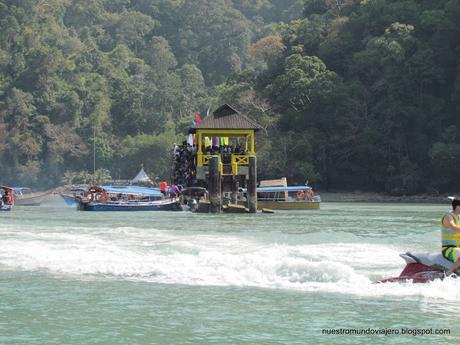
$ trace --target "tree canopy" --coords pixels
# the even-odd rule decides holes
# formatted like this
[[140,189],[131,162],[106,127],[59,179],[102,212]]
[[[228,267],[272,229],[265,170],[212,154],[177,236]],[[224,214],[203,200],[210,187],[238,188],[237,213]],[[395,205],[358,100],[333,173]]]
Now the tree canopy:
[[255,120],[264,128],[258,138],[259,176],[263,178],[286,176],[294,183],[306,178],[325,189],[366,189],[394,194],[435,193],[457,188],[454,172],[460,161],[460,136],[456,122],[460,109],[460,0],[282,0],[158,0],[56,0],[22,1],[0,0],[0,182],[7,184],[23,184],[48,187],[61,183],[62,178],[93,169],[93,146],[96,150],[97,168],[114,177],[133,177],[142,163],[152,176],[168,179],[171,171],[170,150],[173,143],[182,141],[195,113],[205,114],[226,102]]

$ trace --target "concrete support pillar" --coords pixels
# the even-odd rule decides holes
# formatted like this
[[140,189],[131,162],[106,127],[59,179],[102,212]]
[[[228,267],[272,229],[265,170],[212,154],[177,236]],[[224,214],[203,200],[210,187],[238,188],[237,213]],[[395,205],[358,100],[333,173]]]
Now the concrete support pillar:
[[249,159],[249,176],[247,192],[248,202],[248,208],[250,213],[256,213],[257,211],[257,161],[255,156],[251,156]]
[[221,188],[221,178],[219,168],[219,156],[213,155],[209,162],[209,168],[208,183],[210,203],[210,212],[215,213],[220,213],[222,205]]

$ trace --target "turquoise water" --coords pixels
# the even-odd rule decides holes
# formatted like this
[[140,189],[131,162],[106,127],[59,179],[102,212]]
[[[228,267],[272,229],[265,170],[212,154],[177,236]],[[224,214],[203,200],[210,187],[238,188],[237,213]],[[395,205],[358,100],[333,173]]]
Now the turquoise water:
[[[458,324],[458,304],[460,297],[460,280],[452,279],[425,284],[372,284],[373,280],[399,273],[404,265],[398,254],[405,251],[439,251],[439,218],[449,205],[338,203],[323,203],[320,211],[278,211],[272,215],[208,215],[183,212],[96,213],[75,211],[56,199],[40,207],[17,207],[10,213],[0,213],[0,344],[7,344],[366,344],[370,343],[409,344],[452,344],[460,342],[460,328]],[[322,329],[375,329],[399,330],[405,327],[412,329],[449,328],[451,335],[322,335]]]

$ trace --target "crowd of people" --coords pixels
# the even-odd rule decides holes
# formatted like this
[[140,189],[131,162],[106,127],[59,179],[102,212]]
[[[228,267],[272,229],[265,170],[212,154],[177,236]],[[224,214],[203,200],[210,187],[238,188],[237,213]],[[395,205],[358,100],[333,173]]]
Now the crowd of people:
[[196,178],[196,145],[191,145],[184,141],[181,146],[174,144],[173,153],[174,157],[173,176],[173,180],[175,185],[186,186],[190,186],[194,185]]
[[[191,145],[185,141],[180,146],[174,143],[173,153],[174,157],[173,176],[174,184],[184,186],[194,186],[196,183],[197,150],[196,144]],[[235,145],[210,145],[202,147],[202,153],[208,155],[220,155],[222,159],[222,164],[231,164],[231,160],[232,154],[248,154],[248,150],[247,152],[239,142]]]
[[232,154],[248,154],[247,150],[244,150],[242,146],[238,143],[235,145],[223,145],[215,146],[217,145],[212,146],[210,145],[206,147],[203,147],[203,153],[205,154],[214,155],[218,154],[221,155],[223,164],[230,164],[231,162],[231,158]]

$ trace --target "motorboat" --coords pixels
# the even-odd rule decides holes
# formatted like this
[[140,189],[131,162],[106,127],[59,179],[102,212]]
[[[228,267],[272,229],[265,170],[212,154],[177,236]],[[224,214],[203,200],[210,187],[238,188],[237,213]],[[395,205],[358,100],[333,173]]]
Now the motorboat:
[[415,253],[407,252],[399,255],[407,264],[399,276],[385,278],[376,282],[376,283],[399,282],[411,281],[415,283],[423,283],[431,281],[435,279],[443,279],[447,276],[447,272],[451,267],[453,263],[443,257],[442,253]]
[[314,195],[312,188],[308,186],[303,185],[301,186],[277,186],[257,187],[257,208],[260,209],[266,208],[278,210],[300,210],[311,209],[316,210],[320,208],[321,199],[319,195]]
[[181,203],[185,208],[187,210],[194,212],[198,212],[203,211],[202,206],[200,210],[200,205],[204,205],[199,201],[209,200],[209,193],[205,187],[188,187],[184,188],[180,191],[180,195]]
[[[303,186],[260,186],[256,188],[257,196],[257,208],[260,210],[266,208],[274,210],[316,210],[320,209],[321,199],[319,195],[315,195],[309,186],[301,185]],[[239,190],[243,195],[246,200],[247,188],[240,188]]]
[[136,186],[91,186],[81,199],[78,200],[79,204],[79,209],[83,211],[177,211],[182,210],[179,198],[167,198],[156,188],[152,188]]

